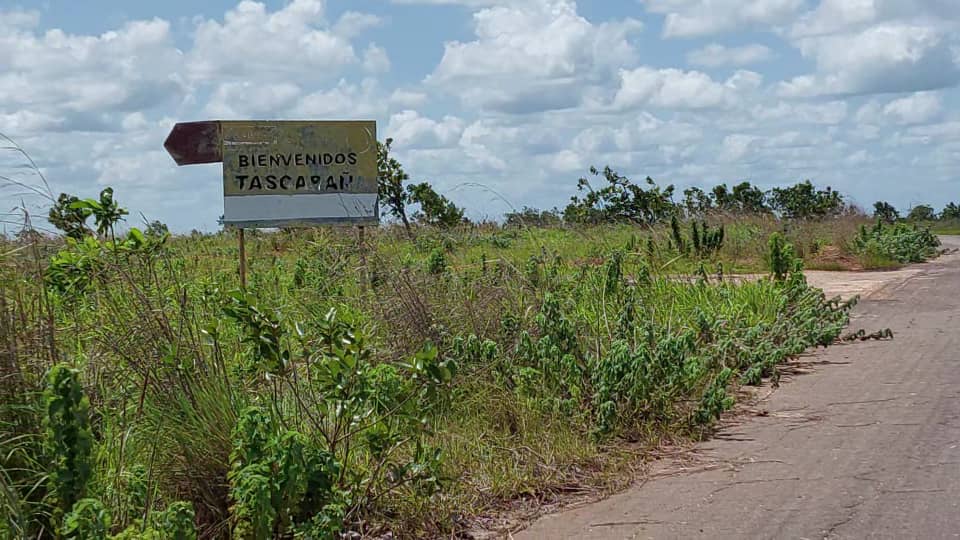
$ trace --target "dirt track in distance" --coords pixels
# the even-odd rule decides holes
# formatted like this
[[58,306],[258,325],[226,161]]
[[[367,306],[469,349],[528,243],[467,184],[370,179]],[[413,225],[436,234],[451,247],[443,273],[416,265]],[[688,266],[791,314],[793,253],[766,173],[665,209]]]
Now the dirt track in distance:
[[[960,331],[960,254],[950,254],[932,262],[893,272],[810,272],[810,282],[833,294],[865,296],[853,313],[850,330],[865,329],[868,333],[890,327],[897,337],[892,341],[843,344],[797,359],[786,371],[811,371],[802,375],[783,377],[780,388],[760,391],[767,398],[741,409],[741,416],[725,423],[713,440],[700,444],[681,462],[659,462],[639,485],[609,499],[542,518],[512,538],[529,539],[762,538],[960,538]],[[960,248],[960,237],[944,237],[944,248]]]

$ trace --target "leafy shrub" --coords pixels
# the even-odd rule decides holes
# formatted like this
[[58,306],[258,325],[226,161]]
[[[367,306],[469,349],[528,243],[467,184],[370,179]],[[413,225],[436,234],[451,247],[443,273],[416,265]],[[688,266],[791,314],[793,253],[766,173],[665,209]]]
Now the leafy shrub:
[[937,217],[936,212],[932,206],[928,205],[918,205],[910,209],[906,220],[917,222],[926,221],[934,221]]
[[702,398],[700,405],[693,416],[695,423],[702,425],[706,425],[720,418],[721,414],[732,407],[734,403],[734,399],[727,394],[726,389],[733,375],[733,371],[729,368],[724,368],[715,378]]
[[427,269],[429,273],[437,275],[442,274],[447,270],[447,262],[445,250],[441,248],[436,248],[431,251],[427,261]]
[[352,321],[333,310],[310,327],[297,325],[299,360],[294,358],[283,319],[277,311],[268,317],[249,299],[235,296],[231,299],[244,307],[234,319],[243,326],[248,340],[262,342],[265,349],[254,356],[279,358],[303,366],[302,371],[271,372],[274,362],[254,362],[255,370],[284,379],[294,393],[300,421],[295,429],[284,427],[265,409],[257,405],[243,410],[234,429],[229,476],[233,535],[239,538],[264,538],[276,532],[283,534],[295,532],[314,538],[331,538],[345,526],[348,516],[385,495],[402,489],[410,497],[431,497],[441,486],[441,451],[423,443],[427,434],[425,417],[443,398],[440,391],[450,383],[457,368],[451,359],[441,359],[436,347],[426,346],[406,364],[372,366],[369,349]]
[[71,540],[106,540],[110,531],[111,521],[109,513],[98,499],[85,498],[77,501],[68,514],[64,517],[62,529],[62,537]]
[[578,183],[578,191],[587,191],[582,200],[578,196],[571,197],[571,202],[564,211],[565,221],[584,223],[621,222],[651,225],[662,221],[676,213],[677,208],[671,199],[675,190],[673,184],[661,189],[652,178],[646,178],[646,189],[632,182],[629,178],[620,175],[609,167],[605,167],[602,172],[591,166],[590,173],[594,176],[602,176],[608,185],[598,189],[594,189],[587,178],[581,178]]
[[790,219],[820,219],[828,217],[838,216],[847,210],[847,206],[841,194],[828,186],[824,191],[814,187],[809,179],[793,186],[782,188],[772,188],[769,199],[771,208],[785,218]]
[[415,219],[424,224],[445,228],[455,227],[465,222],[464,210],[444,196],[437,193],[430,184],[424,182],[419,184],[407,186],[410,202],[419,204],[420,208],[414,215]]
[[795,261],[793,247],[785,238],[782,234],[775,232],[769,237],[767,259],[770,271],[776,280],[780,281],[784,280],[792,268]]
[[901,263],[908,263],[921,262],[935,256],[940,243],[939,239],[927,229],[900,223],[891,226],[885,225],[879,219],[873,228],[861,227],[858,234],[853,241],[855,252],[862,254],[877,255],[891,259]]
[[[79,381],[78,371],[59,363],[48,372],[44,394],[45,415],[44,422],[46,448],[51,460],[49,480],[50,490],[61,516],[73,509],[75,504],[85,497],[88,481],[92,473],[90,457],[93,445],[93,438],[89,423],[89,402]],[[81,507],[83,515],[87,515],[89,502]]]
[[889,203],[884,201],[877,201],[874,205],[874,210],[873,217],[883,222],[890,224],[894,223],[900,219],[900,215],[897,209]]

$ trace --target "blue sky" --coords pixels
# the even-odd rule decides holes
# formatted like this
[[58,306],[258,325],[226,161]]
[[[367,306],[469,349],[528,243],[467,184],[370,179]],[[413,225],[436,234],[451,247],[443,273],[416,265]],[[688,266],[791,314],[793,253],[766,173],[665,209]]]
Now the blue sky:
[[[205,119],[376,119],[381,137],[394,137],[396,153],[415,180],[428,180],[478,218],[497,217],[512,206],[563,207],[590,166],[608,165],[638,180],[648,175],[679,188],[749,180],[765,187],[806,179],[841,190],[865,208],[882,198],[903,209],[923,201],[938,207],[960,199],[960,33],[960,2],[949,0],[461,0],[128,1],[0,0],[0,131],[18,141],[39,163],[54,190],[92,197],[109,184],[139,224],[141,215],[169,223],[176,230],[214,230],[222,208],[220,174],[217,165],[177,168],[161,146],[174,122]],[[41,213],[45,201],[7,189],[0,192],[4,212],[22,203]],[[10,152],[0,155],[0,174],[31,181]]]

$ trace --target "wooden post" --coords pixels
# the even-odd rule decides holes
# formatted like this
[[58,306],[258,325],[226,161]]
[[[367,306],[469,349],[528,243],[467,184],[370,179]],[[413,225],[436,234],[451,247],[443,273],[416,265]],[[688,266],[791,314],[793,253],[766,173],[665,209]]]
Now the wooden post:
[[245,241],[244,228],[239,228],[239,270],[241,286],[242,289],[246,289],[247,282],[246,277],[246,264]]
[[362,266],[361,273],[362,271],[362,286],[365,290],[370,281],[366,257],[365,238],[365,227],[362,225],[358,225],[358,249]]

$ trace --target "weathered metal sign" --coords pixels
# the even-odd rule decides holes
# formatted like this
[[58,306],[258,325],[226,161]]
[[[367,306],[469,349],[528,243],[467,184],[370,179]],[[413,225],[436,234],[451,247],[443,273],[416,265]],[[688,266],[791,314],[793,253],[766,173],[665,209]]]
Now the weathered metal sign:
[[[164,145],[179,164],[223,162],[224,222],[227,226],[250,228],[286,226],[305,226],[327,223],[351,223],[362,224],[378,222],[376,124],[372,121],[224,121],[177,124]],[[208,142],[210,137],[216,137],[219,144]]]

